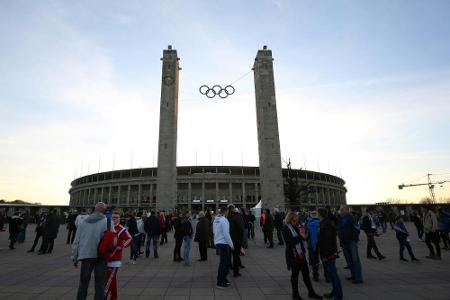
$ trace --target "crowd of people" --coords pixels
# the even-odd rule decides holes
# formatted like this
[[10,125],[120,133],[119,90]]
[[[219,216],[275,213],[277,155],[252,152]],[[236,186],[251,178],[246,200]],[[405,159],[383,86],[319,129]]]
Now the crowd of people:
[[[245,268],[242,262],[250,241],[255,238],[255,217],[250,210],[240,209],[231,204],[215,212],[208,207],[205,211],[176,213],[145,211],[122,214],[113,207],[108,209],[104,203],[98,202],[93,212],[72,210],[66,217],[67,236],[66,243],[72,246],[72,259],[75,267],[80,266],[80,278],[77,299],[86,299],[90,279],[93,272],[95,280],[95,299],[117,299],[117,276],[125,249],[130,247],[128,264],[135,265],[140,257],[159,259],[159,248],[167,243],[169,232],[174,234],[173,262],[182,262],[185,267],[190,266],[190,253],[192,242],[198,243],[200,262],[208,261],[208,248],[214,248],[219,259],[216,288],[228,288],[231,284],[227,277],[231,271],[234,278],[242,276],[241,269]],[[365,233],[367,241],[366,255],[368,259],[386,260],[377,245],[376,238],[386,232],[388,221],[399,243],[399,260],[406,262],[403,250],[407,249],[411,261],[418,262],[410,243],[411,233],[406,229],[404,215],[386,214],[381,208],[369,207],[363,215],[351,212],[346,205],[335,211],[322,207],[314,211],[287,212],[265,209],[261,212],[260,223],[264,244],[269,248],[274,248],[274,231],[276,231],[277,245],[285,247],[285,257],[287,268],[291,273],[292,299],[301,299],[298,282],[300,272],[310,299],[328,298],[343,299],[342,284],[336,268],[336,261],[342,252],[349,272],[348,280],[354,284],[363,284],[363,275],[359,252],[360,231]],[[441,249],[450,250],[450,213],[441,207],[436,213],[432,206],[424,206],[410,214],[417,231],[418,238],[424,241],[429,250],[428,259],[441,260]],[[35,238],[29,253],[34,252],[41,239],[38,254],[51,254],[61,224],[56,210],[45,210],[36,217]],[[15,249],[15,243],[24,241],[28,219],[25,213],[17,211],[9,219],[10,249]],[[320,296],[315,291],[312,283],[320,280],[320,272],[330,285],[330,292]]]

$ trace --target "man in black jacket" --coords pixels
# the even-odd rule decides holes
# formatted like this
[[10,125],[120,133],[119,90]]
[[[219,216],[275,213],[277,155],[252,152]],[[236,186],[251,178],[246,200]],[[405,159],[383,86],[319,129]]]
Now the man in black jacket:
[[336,227],[335,222],[328,217],[328,210],[324,208],[319,208],[318,211],[320,220],[320,229],[318,239],[318,245],[320,256],[324,266],[325,271],[330,279],[332,283],[332,291],[329,293],[324,295],[325,298],[333,298],[333,296],[335,300],[341,300],[343,297],[342,286],[339,277],[337,273],[335,261],[338,256],[337,253],[336,231]]
[[266,214],[265,220],[263,225],[263,229],[267,236],[268,242],[269,240],[269,246],[266,248],[273,248],[274,244],[273,239],[274,223],[273,218],[270,212],[270,209],[267,209],[265,210]]
[[242,239],[244,232],[244,224],[242,216],[237,212],[235,210],[234,206],[230,205],[228,208],[229,211],[228,218],[230,225],[230,234],[234,247],[232,255],[233,261],[232,265],[233,269],[233,276],[236,277],[241,276],[239,269],[241,265],[240,255],[240,251],[242,244]]
[[207,250],[210,233],[209,234],[210,227],[208,219],[205,216],[204,212],[200,211],[198,215],[199,220],[196,226],[195,238],[194,240],[199,243],[198,244],[200,254],[200,258],[199,261],[206,261],[207,259]]
[[43,227],[43,240],[41,248],[38,254],[49,254],[52,252],[54,244],[54,240],[56,239],[59,229],[60,224],[59,219],[57,215],[57,210],[53,209],[46,219],[45,223]]
[[[37,245],[39,241],[39,240],[43,235],[43,227],[45,223],[47,216],[47,211],[42,212],[37,218],[36,226],[35,231],[36,233],[34,241],[32,246],[30,250],[26,251],[30,253],[33,252],[34,252],[35,248]],[[42,242],[41,244],[41,248],[42,246]],[[41,252],[42,250],[42,248],[40,250]]]
[[147,235],[147,239],[145,252],[146,258],[148,258],[150,254],[150,245],[153,241],[154,258],[158,258],[158,254],[157,250],[158,240],[160,233],[160,226],[159,219],[156,215],[154,211],[152,211],[150,216],[149,217],[145,219],[144,225],[144,229]]
[[277,208],[275,210],[274,223],[277,233],[278,245],[284,245],[282,234],[283,221],[285,217],[285,216],[284,212],[280,212]]
[[76,229],[75,223],[76,217],[77,219],[78,214],[76,210],[69,212],[69,215],[67,219],[67,226],[68,232],[66,244],[72,244],[74,240],[76,233],[77,227]]
[[340,210],[340,214],[338,226],[338,231],[340,243],[343,250],[344,255],[351,272],[351,277],[347,278],[355,284],[363,283],[362,274],[362,269],[358,251],[359,234],[360,232],[359,225],[355,219],[352,214],[350,214],[347,206],[342,206]]
[[382,255],[379,251],[375,241],[375,236],[378,236],[377,229],[377,225],[375,221],[374,210],[373,208],[369,208],[365,211],[367,212],[365,216],[363,217],[362,222],[362,227],[366,234],[367,238],[367,258],[371,259],[375,259],[377,257],[373,256],[373,255],[371,250],[374,249],[375,253],[377,256],[379,260],[385,259],[386,257]]

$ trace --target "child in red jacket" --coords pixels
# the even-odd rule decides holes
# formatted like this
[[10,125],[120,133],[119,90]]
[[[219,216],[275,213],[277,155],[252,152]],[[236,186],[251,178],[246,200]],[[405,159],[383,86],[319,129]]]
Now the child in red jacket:
[[107,266],[105,274],[105,299],[117,299],[117,272],[121,266],[122,252],[123,248],[129,247],[133,239],[126,229],[126,228],[120,225],[120,214],[117,210],[112,213],[112,222],[111,229],[105,232],[99,247],[99,252],[104,255],[107,263]]

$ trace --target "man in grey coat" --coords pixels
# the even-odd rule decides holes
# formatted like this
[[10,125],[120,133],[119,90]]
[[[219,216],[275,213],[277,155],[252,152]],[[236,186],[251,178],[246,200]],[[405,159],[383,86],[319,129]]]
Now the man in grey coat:
[[96,204],[94,213],[90,215],[80,224],[76,233],[75,239],[72,245],[72,259],[75,267],[78,268],[78,262],[81,261],[80,281],[77,296],[77,300],[84,300],[87,296],[87,292],[92,272],[94,270],[95,286],[95,300],[102,300],[104,297],[104,285],[105,261],[103,257],[99,257],[98,248],[104,233],[107,229],[107,220],[104,214],[106,210],[106,206],[102,201]]

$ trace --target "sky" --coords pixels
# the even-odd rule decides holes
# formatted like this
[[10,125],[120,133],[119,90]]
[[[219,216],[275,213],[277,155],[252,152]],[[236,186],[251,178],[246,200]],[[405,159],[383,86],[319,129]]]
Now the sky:
[[[450,1],[389,0],[385,1],[292,1],[286,0],[206,1],[36,1],[2,0],[0,7],[0,199],[17,199],[48,204],[68,204],[70,182],[80,176],[107,170],[156,166],[157,154],[162,50],[173,44],[180,58],[180,73],[177,165],[258,165],[256,117],[253,75],[250,71],[258,49],[266,45],[273,51],[276,93],[282,160],[291,160],[293,167],[325,172],[342,177],[346,182],[348,203],[372,203],[395,199],[418,202],[429,194],[426,186],[398,190],[398,184],[425,183],[427,173],[437,174],[431,179],[439,181],[450,177]],[[199,94],[198,89],[202,84],[233,84],[237,92],[225,100],[210,100]],[[450,183],[435,188],[437,198],[450,198]]]

